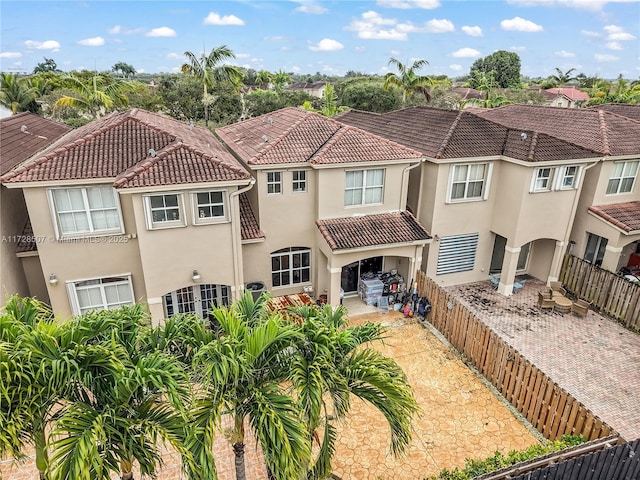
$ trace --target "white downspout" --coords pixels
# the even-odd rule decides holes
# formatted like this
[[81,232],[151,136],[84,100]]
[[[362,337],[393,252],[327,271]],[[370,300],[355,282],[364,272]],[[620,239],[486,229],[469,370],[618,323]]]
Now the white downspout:
[[239,202],[234,205],[234,199],[240,196],[239,195],[248,191],[253,187],[256,182],[255,178],[251,177],[249,185],[243,188],[233,192],[229,195],[230,199],[230,203],[233,209],[237,206],[238,217],[236,222],[232,222],[232,253],[234,277],[233,296],[232,300],[238,299],[241,292],[244,288],[240,282],[241,274],[240,270],[241,266],[241,244],[241,232],[240,230],[241,226],[240,209]]
[[[426,157],[420,160],[420,161],[413,165],[408,166],[403,169],[401,178],[402,178],[401,194],[400,199],[399,211],[404,211],[406,208],[407,199],[408,195],[408,177],[405,183],[405,177],[408,171],[422,165],[426,161]],[[417,211],[416,213],[416,219],[417,217]],[[419,203],[418,206],[419,209]]]

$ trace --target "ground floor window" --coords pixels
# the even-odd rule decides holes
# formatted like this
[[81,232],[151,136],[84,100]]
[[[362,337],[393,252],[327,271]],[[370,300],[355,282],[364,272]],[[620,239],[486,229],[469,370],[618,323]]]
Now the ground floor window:
[[608,239],[588,232],[587,243],[583,259],[598,266],[601,265],[604,257],[605,251],[608,241]]
[[305,247],[291,247],[272,252],[271,255],[272,287],[276,287],[305,283],[310,281],[310,264],[311,252],[309,248]]
[[166,317],[170,317],[179,313],[192,313],[204,318],[208,317],[208,313],[213,306],[229,306],[229,287],[225,285],[209,284],[201,284],[182,288],[166,294],[163,298],[164,308]]
[[124,305],[130,305],[134,303],[134,297],[131,280],[131,276],[125,276],[106,277],[102,278],[69,283],[68,288],[73,311],[76,315],[85,313],[94,310],[114,309]]

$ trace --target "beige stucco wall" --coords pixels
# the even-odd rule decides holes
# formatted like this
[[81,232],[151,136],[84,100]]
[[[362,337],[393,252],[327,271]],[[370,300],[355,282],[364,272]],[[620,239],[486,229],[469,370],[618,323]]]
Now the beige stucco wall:
[[27,280],[29,291],[29,295],[37,298],[45,303],[50,304],[50,300],[47,288],[47,284],[43,274],[42,266],[38,255],[21,257],[21,262],[24,273]]
[[56,241],[52,215],[48,202],[46,188],[24,188],[26,202],[35,236],[44,240],[37,244],[44,277],[48,278],[51,273],[55,273],[59,281],[57,285],[52,286],[47,283],[47,289],[54,312],[64,318],[73,315],[65,284],[69,282],[122,274],[131,274],[135,298],[140,299],[145,298],[145,291],[137,239],[128,237],[135,236],[136,229],[130,202],[122,201],[121,205],[125,229],[125,235],[80,238],[72,242]]
[[20,261],[15,251],[27,218],[27,211],[22,192],[18,189],[9,189],[0,185],[0,306],[4,304],[6,297],[16,293],[22,296],[30,295],[29,287]]

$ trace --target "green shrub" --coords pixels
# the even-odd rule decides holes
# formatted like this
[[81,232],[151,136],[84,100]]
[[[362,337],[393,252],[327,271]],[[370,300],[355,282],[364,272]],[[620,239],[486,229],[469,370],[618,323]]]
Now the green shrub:
[[576,436],[572,435],[564,435],[561,440],[551,441],[545,445],[537,444],[531,446],[525,450],[521,451],[510,451],[506,456],[497,450],[494,455],[483,460],[471,459],[465,459],[465,468],[461,469],[456,467],[452,470],[443,469],[438,475],[429,477],[429,480],[470,480],[478,476],[498,470],[505,467],[513,465],[568,448],[584,443],[587,440],[581,435]]

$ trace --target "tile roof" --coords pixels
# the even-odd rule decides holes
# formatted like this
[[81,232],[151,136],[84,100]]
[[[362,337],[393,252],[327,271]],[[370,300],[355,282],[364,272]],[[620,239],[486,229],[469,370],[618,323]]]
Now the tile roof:
[[590,206],[588,210],[600,217],[609,223],[619,228],[628,233],[633,232],[640,232],[640,201],[627,202],[600,206]]
[[23,229],[18,243],[16,247],[16,253],[20,253],[37,252],[37,244],[32,228],[31,223],[28,217]]
[[366,130],[417,150],[432,158],[461,158],[504,155],[530,162],[599,157],[607,155],[640,154],[640,147],[634,139],[640,138],[640,123],[608,112],[523,105],[511,105],[494,109],[469,109],[461,111],[445,110],[426,107],[413,107],[384,114],[350,111],[336,116],[338,121]]
[[577,88],[572,86],[573,87],[555,87],[544,90],[555,95],[563,95],[570,99],[574,101],[578,101],[589,100],[590,97],[589,94],[582,91]]
[[241,240],[250,240],[254,239],[265,238],[265,234],[260,229],[259,225],[252,208],[247,194],[242,192],[239,196],[240,215],[241,225]]
[[242,179],[247,179],[251,176],[232,155],[226,150],[208,129],[193,127],[165,116],[142,110],[134,109],[121,112],[115,112],[68,133],[54,144],[2,178],[3,182],[23,182],[103,178],[116,180],[116,187],[147,186],[207,182]]
[[384,161],[400,159],[420,158],[422,153],[366,131],[348,126],[315,113],[296,108],[290,107],[215,130],[221,139],[244,161],[250,165],[269,165],[294,163],[335,164],[363,161]]
[[402,212],[378,214],[356,217],[348,217],[320,220],[316,220],[316,225],[327,243],[333,251],[383,245],[393,245],[411,243],[426,243],[431,237],[424,227],[420,224],[412,214],[407,211]]
[[640,104],[614,104],[610,103],[608,104],[604,104],[592,107],[589,109],[594,109],[601,110],[617,114],[640,122]]
[[23,112],[0,120],[0,175],[4,175],[17,165],[52,144],[59,138],[71,130],[68,126],[46,119],[38,115],[28,112]]

